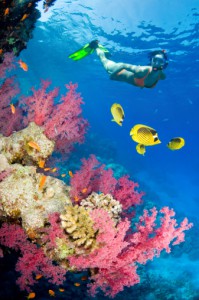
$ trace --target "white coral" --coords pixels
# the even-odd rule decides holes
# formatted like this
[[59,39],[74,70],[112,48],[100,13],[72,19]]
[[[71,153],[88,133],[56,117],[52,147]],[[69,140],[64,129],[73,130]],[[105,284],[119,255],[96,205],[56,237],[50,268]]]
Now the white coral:
[[122,211],[122,207],[121,203],[113,198],[112,195],[108,194],[106,194],[106,195],[102,193],[100,194],[93,192],[92,194],[87,197],[87,198],[82,200],[80,204],[82,206],[86,209],[88,210],[92,210],[96,208],[102,208],[108,212],[112,219],[113,218],[114,219],[116,223],[120,220],[120,215]]

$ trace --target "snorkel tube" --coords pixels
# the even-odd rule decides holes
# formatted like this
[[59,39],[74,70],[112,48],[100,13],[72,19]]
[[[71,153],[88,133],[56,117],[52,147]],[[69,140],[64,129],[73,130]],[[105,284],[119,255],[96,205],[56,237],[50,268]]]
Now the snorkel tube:
[[150,52],[148,55],[150,61],[150,65],[152,65],[153,58],[157,55],[161,55],[164,61],[164,64],[162,66],[158,67],[154,67],[153,70],[156,71],[166,69],[168,65],[168,58],[165,50],[157,50]]

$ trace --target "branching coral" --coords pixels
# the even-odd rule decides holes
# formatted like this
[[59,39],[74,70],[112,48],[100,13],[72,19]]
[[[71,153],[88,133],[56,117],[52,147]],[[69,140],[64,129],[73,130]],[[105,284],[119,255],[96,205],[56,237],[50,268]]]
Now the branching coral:
[[71,241],[73,242],[75,246],[79,248],[79,253],[82,248],[81,252],[85,252],[83,249],[91,249],[95,247],[95,242],[96,230],[93,229],[93,224],[92,220],[89,215],[89,214],[85,208],[76,205],[74,206],[67,207],[66,211],[60,216],[62,223],[61,221],[62,226],[65,230],[69,236]]

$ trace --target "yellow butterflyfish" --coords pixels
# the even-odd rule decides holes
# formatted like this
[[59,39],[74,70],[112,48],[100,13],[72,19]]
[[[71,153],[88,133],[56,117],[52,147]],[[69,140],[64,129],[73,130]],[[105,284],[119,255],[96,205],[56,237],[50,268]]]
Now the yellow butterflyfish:
[[181,137],[175,137],[177,138],[172,138],[168,144],[167,143],[167,147],[171,150],[178,150],[182,148],[185,144],[185,140]]
[[158,137],[158,134],[156,130],[148,126],[140,124],[136,124],[132,129],[131,128],[130,135],[134,141],[145,146],[151,146],[156,145],[161,143],[161,142]]
[[111,107],[111,112],[113,117],[112,121],[116,122],[118,125],[122,126],[122,125],[124,118],[125,114],[124,116],[124,111],[121,105],[117,103],[114,103]]

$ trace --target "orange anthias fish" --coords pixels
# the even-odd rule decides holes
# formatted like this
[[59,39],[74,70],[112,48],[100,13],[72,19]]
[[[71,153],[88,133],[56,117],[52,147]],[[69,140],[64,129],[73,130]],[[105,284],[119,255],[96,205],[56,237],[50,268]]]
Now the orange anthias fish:
[[36,149],[37,151],[41,151],[40,147],[39,146],[36,142],[32,141],[31,141],[27,143],[29,144],[28,145],[32,148]]
[[67,175],[65,174],[61,174],[61,177],[65,177]]
[[62,288],[59,288],[60,293],[61,292],[62,292],[66,291]]
[[38,165],[40,168],[44,168],[45,162],[44,160],[40,160],[38,163]]
[[10,104],[12,114],[15,114],[16,110],[14,105],[12,104]]
[[21,60],[18,61],[18,62],[20,66],[24,71],[28,71],[28,65],[24,62]]
[[74,201],[77,202],[79,201],[79,197],[78,196],[74,196]]
[[22,18],[21,17],[20,21],[24,21],[29,15],[30,14],[24,14]]
[[42,189],[46,181],[47,176],[43,175],[40,177],[39,187],[40,191]]
[[50,296],[55,296],[55,292],[52,290],[48,290]]
[[27,299],[34,299],[36,295],[34,292],[30,292],[28,296],[27,295]]
[[87,280],[89,278],[86,276],[82,276],[81,279],[83,281]]
[[72,171],[69,171],[68,173],[70,177],[73,177],[73,175]]
[[48,171],[52,169],[50,168],[44,168],[44,171]]
[[39,274],[37,275],[36,275],[35,279],[38,280],[42,278],[44,276],[40,274]]
[[53,168],[51,171],[52,173],[53,171],[53,173],[57,171],[57,168]]
[[6,8],[4,12],[4,16],[5,16],[9,14],[9,8]]
[[82,189],[81,191],[83,194],[87,192],[87,188]]
[[78,287],[82,284],[79,283],[78,282],[74,283],[75,286]]

